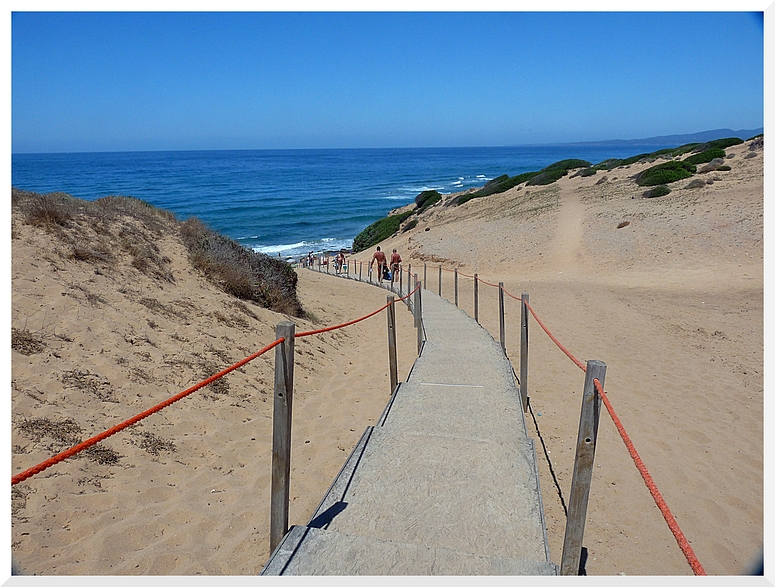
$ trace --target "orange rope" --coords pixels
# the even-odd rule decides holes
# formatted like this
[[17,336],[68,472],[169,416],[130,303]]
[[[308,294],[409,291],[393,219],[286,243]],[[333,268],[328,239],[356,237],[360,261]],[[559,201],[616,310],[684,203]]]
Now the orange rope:
[[12,477],[12,485],[17,484],[42,471],[86,449],[172,404],[209,384],[267,352],[286,340],[282,337],[259,351],[216,374],[173,396],[151,408],[111,428],[76,445]]
[[572,355],[551,333],[544,325],[535,313],[530,305],[526,300],[525,304],[537,322],[550,338],[582,371],[586,372],[586,366]]
[[[73,456],[151,415],[172,404],[222,377],[267,352],[285,340],[282,336],[266,347],[235,364],[145,411],[42,462],[12,477],[12,485],[17,484],[42,471],[64,460]],[[387,303],[377,310],[367,315],[345,323],[312,331],[297,333],[294,338],[298,338],[335,330],[357,323],[373,316],[387,308],[391,304]],[[414,293],[419,288],[419,284],[414,290],[397,301],[402,301]]]
[[[594,378],[594,384],[628,451],[643,479],[657,506],[660,510],[672,533],[695,575],[702,575],[706,574],[684,534],[681,530],[639,455],[614,410],[599,380]],[[586,366],[572,355],[551,333],[536,315],[530,304],[526,301],[526,305],[537,322],[552,340],[582,371],[586,372]]]
[[707,575],[685,536],[682,532],[665,501],[659,491],[614,410],[599,380],[594,378],[595,387],[602,399],[610,415],[634,462],[653,498],[668,525],[685,557],[692,568],[695,575]]
[[478,281],[485,284],[489,286],[496,287],[500,287],[496,284],[490,283],[484,280],[480,277],[479,276]]

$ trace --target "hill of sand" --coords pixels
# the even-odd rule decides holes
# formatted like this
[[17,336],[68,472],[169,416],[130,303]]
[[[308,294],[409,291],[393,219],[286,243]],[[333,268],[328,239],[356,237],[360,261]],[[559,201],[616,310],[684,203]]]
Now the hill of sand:
[[[607,366],[605,389],[639,453],[706,571],[718,575],[747,573],[763,544],[763,151],[746,144],[728,148],[730,171],[698,175],[713,182],[700,188],[685,189],[692,179],[673,183],[671,195],[647,200],[631,178],[644,164],[585,177],[567,177],[545,187],[521,187],[452,208],[441,203],[424,214],[417,227],[380,244],[385,251],[396,247],[415,273],[427,263],[427,288],[438,290],[438,264],[503,285],[514,296],[526,291],[539,318],[577,358],[602,360]],[[207,387],[101,443],[103,451],[61,462],[12,489],[12,553],[23,573],[47,575],[246,575],[258,573],[268,556],[273,360],[271,352],[229,375],[228,383]],[[12,237],[12,473],[16,473],[171,396],[274,341],[274,326],[287,317],[230,298],[190,268],[183,245],[171,235],[157,243],[170,262],[175,284],[159,282],[120,262],[109,273],[60,255],[50,235],[13,217]],[[305,524],[366,426],[377,420],[388,398],[386,318],[383,313],[346,329],[297,340],[290,524]],[[591,575],[684,575],[692,573],[607,414],[602,414],[584,544],[587,549],[586,572]],[[529,425],[536,442],[552,562],[559,563],[584,375],[530,319]],[[299,297],[314,321],[294,319],[300,332],[364,315],[385,303],[385,290],[299,269]],[[405,378],[417,351],[410,313],[398,307],[399,378]],[[498,337],[497,289],[480,284],[480,323]],[[519,369],[519,304],[507,298],[506,350]],[[460,307],[473,315],[472,280],[460,277]],[[452,272],[443,271],[442,295],[453,299]],[[374,249],[354,257],[368,263]]]
[[[672,192],[665,197],[644,199],[632,176],[655,163],[642,163],[585,177],[567,176],[548,186],[518,187],[453,208],[440,203],[419,218],[418,227],[379,243],[387,253],[395,247],[421,280],[427,264],[427,288],[438,292],[438,266],[479,277],[519,297],[524,291],[540,320],[576,358],[607,363],[605,388],[615,410],[657,486],[708,574],[743,574],[752,568],[763,545],[763,150],[752,141],[726,149],[730,170],[702,174],[670,184]],[[607,413],[602,413],[584,542],[589,554],[585,567],[589,575],[692,574],[690,569]],[[530,318],[528,388],[532,412],[527,415],[539,451],[541,481],[552,561],[560,562],[567,500],[570,492],[584,375]],[[520,324],[519,303],[506,297],[506,350],[519,372]],[[480,322],[497,338],[499,334],[497,288],[480,284]],[[473,280],[459,277],[459,306],[473,316]],[[454,273],[442,271],[442,296],[454,300]],[[713,181],[699,188],[686,187],[697,178]],[[367,263],[375,248],[356,255]]]

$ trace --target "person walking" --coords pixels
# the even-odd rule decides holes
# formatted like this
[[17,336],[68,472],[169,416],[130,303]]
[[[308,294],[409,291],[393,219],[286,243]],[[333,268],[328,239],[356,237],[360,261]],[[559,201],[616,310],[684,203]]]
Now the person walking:
[[390,261],[391,273],[391,283],[394,283],[397,278],[397,275],[400,270],[400,265],[402,261],[400,254],[398,254],[396,249],[393,249]]
[[342,270],[345,263],[345,258],[344,251],[340,250],[336,258],[336,274],[340,274]]
[[369,263],[369,271],[371,271],[375,260],[376,262],[377,260],[378,278],[380,284],[383,278],[383,273],[384,269],[387,264],[387,260],[385,254],[381,251],[381,247],[377,246],[376,251],[373,256]]

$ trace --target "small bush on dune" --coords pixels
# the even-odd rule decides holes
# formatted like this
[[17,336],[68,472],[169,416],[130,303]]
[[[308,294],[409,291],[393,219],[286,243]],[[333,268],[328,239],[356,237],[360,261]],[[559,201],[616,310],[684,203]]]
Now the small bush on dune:
[[274,311],[294,316],[304,317],[304,312],[296,295],[297,275],[287,263],[264,254],[248,250],[232,240],[209,229],[198,219],[192,218],[181,224],[180,231],[182,239],[188,250],[192,264],[224,291],[241,299],[249,300]]
[[406,232],[414,228],[418,225],[418,221],[416,218],[411,220],[402,228],[402,232]]
[[52,228],[69,226],[70,222],[78,212],[78,206],[74,199],[64,194],[54,194],[42,195],[29,193],[23,204],[26,222],[32,225]]
[[596,174],[597,170],[591,167],[585,167],[576,172],[572,177],[588,177]]
[[690,177],[696,170],[696,166],[682,161],[671,161],[651,167],[636,175],[635,180],[636,184],[640,186],[651,186],[669,183]]
[[568,171],[568,170],[591,166],[591,164],[587,161],[579,159],[565,159],[551,164],[539,171],[542,172],[548,172],[556,170],[563,170]]
[[696,179],[692,181],[687,185],[686,185],[684,189],[695,189],[705,187],[706,183],[703,179]]
[[434,190],[428,190],[420,193],[415,199],[416,209],[416,213],[420,214],[429,207],[438,202],[441,201],[442,197],[438,191]]
[[578,159],[566,159],[554,163],[542,169],[527,182],[527,185],[547,185],[552,183],[564,176],[568,174],[569,170],[574,169],[591,167],[590,163],[584,160]]
[[730,137],[710,141],[698,145],[692,150],[696,153],[704,152],[710,149],[724,149],[731,146],[742,144],[744,141],[736,137]]
[[567,169],[558,169],[560,168],[541,172],[528,181],[527,185],[531,186],[536,185],[547,185],[553,183],[568,173]]
[[538,172],[526,172],[513,177],[506,175],[500,176],[486,183],[480,190],[457,197],[450,203],[453,205],[460,205],[472,199],[489,196],[490,195],[503,192],[527,181],[538,174]]
[[353,242],[353,252],[360,252],[394,235],[398,230],[402,222],[414,213],[414,211],[409,211],[401,214],[397,214],[385,217],[375,222],[368,226],[356,236]]
[[696,165],[708,163],[714,159],[719,158],[723,159],[726,155],[726,154],[723,148],[714,147],[702,151],[694,155],[687,157],[684,162]]
[[643,193],[643,198],[652,198],[661,197],[667,195],[672,191],[668,187],[663,185],[660,185],[647,191]]
[[592,166],[592,169],[597,170],[609,170],[617,167],[623,164],[623,159],[612,158],[603,161],[597,164]]

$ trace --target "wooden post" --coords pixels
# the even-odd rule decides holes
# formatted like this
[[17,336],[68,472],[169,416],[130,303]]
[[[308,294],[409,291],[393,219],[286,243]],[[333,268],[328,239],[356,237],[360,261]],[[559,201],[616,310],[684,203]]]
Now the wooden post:
[[276,325],[276,338],[284,338],[283,342],[275,347],[275,367],[274,390],[271,495],[270,510],[270,551],[274,551],[288,529],[291,444],[291,432],[293,389],[294,351],[295,323],[284,321]]
[[475,321],[479,324],[478,307],[478,274],[474,273],[474,313]]
[[[417,329],[419,322],[419,292],[418,294],[420,288],[417,288],[414,293],[413,311],[414,321],[414,325]],[[414,278],[414,285],[416,288],[418,281],[418,277],[415,273]]]
[[455,268],[454,273],[454,294],[455,306],[459,308],[458,299],[458,272],[457,268]]
[[423,335],[422,331],[423,327],[422,312],[422,282],[420,282],[416,294],[417,298],[416,299],[417,312],[415,318],[415,322],[417,329],[417,351],[419,356],[422,346]]
[[427,285],[427,265],[428,264],[424,263],[424,270],[422,283],[426,285]]
[[401,266],[399,264],[399,297],[403,297],[403,284],[402,286],[403,278],[403,270]]
[[372,281],[372,267],[370,262],[368,273],[369,277],[369,282],[371,285]]
[[506,353],[505,330],[505,319],[504,296],[504,286],[503,282],[499,282],[499,312],[500,334],[500,343],[505,354]]
[[411,269],[411,264],[408,265],[408,270],[407,272],[409,285],[408,289],[411,290],[413,286],[412,285],[412,281],[411,279],[413,275]]
[[587,507],[593,470],[601,404],[601,399],[594,385],[594,379],[598,379],[604,385],[606,366],[602,361],[588,361],[582,402],[572,484],[569,502],[560,573],[562,575],[577,575],[579,571]]
[[394,296],[387,296],[387,302],[390,304],[387,309],[388,335],[388,347],[390,376],[390,393],[392,394],[398,383],[397,357],[396,346],[395,305]]
[[526,412],[528,408],[528,310],[527,305],[529,302],[529,295],[523,292],[521,295],[521,333],[520,356],[520,392],[523,409]]
[[442,295],[442,267],[440,264],[439,269],[439,275],[438,294],[440,298]]

